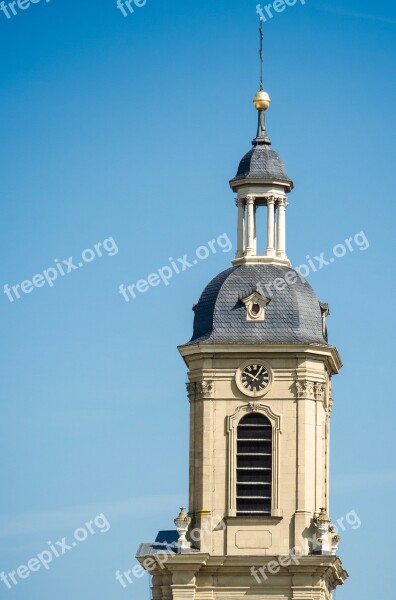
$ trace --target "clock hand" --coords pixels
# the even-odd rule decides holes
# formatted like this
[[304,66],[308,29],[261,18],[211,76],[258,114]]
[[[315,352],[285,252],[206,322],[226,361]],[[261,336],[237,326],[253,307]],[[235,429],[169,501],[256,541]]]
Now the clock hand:
[[257,380],[257,377],[255,377],[251,374],[247,372],[245,372],[245,375],[250,377],[254,380]]

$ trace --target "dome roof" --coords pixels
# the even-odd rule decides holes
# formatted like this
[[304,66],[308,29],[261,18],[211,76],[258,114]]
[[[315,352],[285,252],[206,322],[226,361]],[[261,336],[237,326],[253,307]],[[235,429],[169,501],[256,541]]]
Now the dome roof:
[[286,172],[285,166],[283,161],[279,154],[273,150],[267,145],[256,145],[243,157],[239,165],[236,177],[233,181],[244,179],[275,180],[285,182],[290,185],[292,183]]
[[[195,307],[194,332],[189,344],[201,342],[215,344],[327,344],[326,333],[323,332],[323,325],[321,305],[309,283],[294,270],[280,265],[262,264],[260,265],[241,265],[226,270],[213,279],[205,289],[198,303]],[[266,316],[264,322],[247,322],[246,311],[242,299],[257,291],[271,300],[266,309]],[[286,283],[292,280],[291,272],[295,274],[295,283]]]

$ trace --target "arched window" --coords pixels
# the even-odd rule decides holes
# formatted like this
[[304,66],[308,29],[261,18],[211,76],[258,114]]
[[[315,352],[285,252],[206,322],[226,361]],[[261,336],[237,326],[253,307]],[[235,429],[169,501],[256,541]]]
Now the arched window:
[[237,516],[255,516],[260,517],[271,516],[272,472],[272,426],[268,418],[258,413],[251,413],[241,419],[237,428],[236,503],[236,510]]

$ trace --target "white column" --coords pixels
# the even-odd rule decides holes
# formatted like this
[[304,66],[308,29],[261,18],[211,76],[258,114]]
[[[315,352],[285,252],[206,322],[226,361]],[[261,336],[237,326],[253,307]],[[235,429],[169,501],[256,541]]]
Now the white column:
[[286,209],[287,203],[286,198],[281,198],[277,201],[278,211],[277,234],[277,248],[276,255],[280,258],[286,258]]
[[238,213],[238,245],[236,257],[237,258],[244,256],[245,252],[245,201],[240,198],[237,199]]
[[254,196],[247,196],[246,202],[247,206],[247,242],[246,255],[250,256],[254,255],[254,231],[255,227],[254,208],[255,199]]
[[256,255],[257,255],[257,209],[258,209],[257,205],[254,205],[254,227],[253,246],[253,254]]
[[269,197],[267,200],[267,245],[266,256],[271,257],[275,256],[275,201],[274,197]]

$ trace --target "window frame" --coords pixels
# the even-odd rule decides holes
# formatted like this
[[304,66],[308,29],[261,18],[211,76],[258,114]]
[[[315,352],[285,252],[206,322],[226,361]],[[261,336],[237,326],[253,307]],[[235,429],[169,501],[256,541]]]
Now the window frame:
[[271,498],[271,515],[266,516],[256,515],[249,517],[243,515],[238,517],[241,519],[248,518],[264,519],[270,517],[282,517],[279,505],[279,475],[281,420],[281,416],[274,413],[269,406],[256,402],[251,402],[238,408],[234,414],[227,418],[228,454],[228,490],[227,517],[237,517],[237,503],[236,499],[237,495],[237,437],[238,427],[242,419],[248,414],[254,412],[258,413],[267,418],[272,427],[272,475]]

